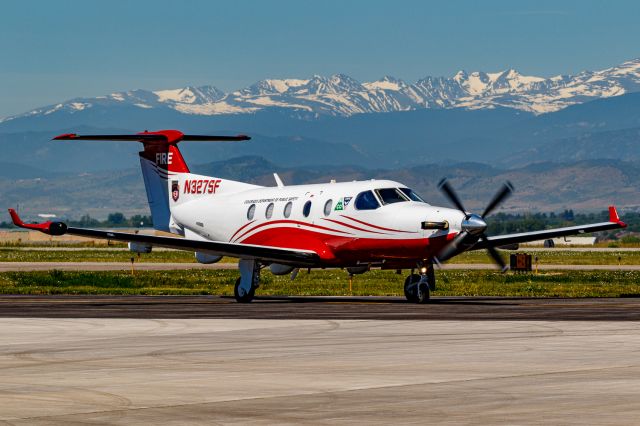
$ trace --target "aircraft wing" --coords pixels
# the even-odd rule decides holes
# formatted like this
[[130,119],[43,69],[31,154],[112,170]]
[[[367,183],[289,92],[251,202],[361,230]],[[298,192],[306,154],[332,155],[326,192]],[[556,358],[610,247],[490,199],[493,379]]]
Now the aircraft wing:
[[572,235],[582,234],[622,228],[628,226],[620,219],[614,206],[609,206],[609,221],[605,222],[567,227],[528,232],[487,237],[484,241],[478,241],[470,250],[484,249],[488,247],[497,247],[520,243],[547,239]]
[[16,226],[29,229],[37,230],[50,235],[63,235],[67,234],[108,240],[146,244],[152,246],[191,251],[195,251],[218,255],[247,259],[258,259],[262,261],[273,262],[290,265],[311,267],[320,264],[320,258],[317,253],[307,250],[288,249],[275,247],[212,241],[194,240],[183,238],[146,235],[81,228],[69,227],[61,222],[47,222],[35,224],[25,224],[13,209],[8,209],[13,221]]

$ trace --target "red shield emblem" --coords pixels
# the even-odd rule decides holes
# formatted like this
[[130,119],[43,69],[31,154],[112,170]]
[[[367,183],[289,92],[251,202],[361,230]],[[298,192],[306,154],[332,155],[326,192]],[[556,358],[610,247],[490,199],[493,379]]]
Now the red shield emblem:
[[177,201],[179,198],[179,185],[177,181],[176,181],[172,183],[172,191],[171,189],[172,194],[172,198],[174,202],[178,202]]

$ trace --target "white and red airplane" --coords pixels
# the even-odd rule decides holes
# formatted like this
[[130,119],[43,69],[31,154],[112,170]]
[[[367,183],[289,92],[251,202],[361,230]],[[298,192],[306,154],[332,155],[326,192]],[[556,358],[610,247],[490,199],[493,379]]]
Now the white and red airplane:
[[485,249],[502,270],[507,269],[496,248],[516,245],[523,242],[626,227],[613,206],[609,207],[610,218],[608,222],[497,236],[487,236],[485,217],[512,193],[513,187],[506,182],[481,215],[468,213],[447,180],[441,181],[439,187],[456,208],[432,206],[402,183],[386,180],[377,180],[285,186],[275,173],[276,187],[265,187],[219,178],[190,173],[177,144],[182,141],[239,141],[251,139],[246,136],[213,136],[187,135],[173,129],[130,135],[87,135],[63,134],[53,140],[100,140],[141,142],[145,148],[139,154],[148,200],[155,229],[176,234],[182,237],[154,236],[70,227],[61,222],[25,224],[13,209],[9,209],[14,225],[54,235],[68,234],[127,242],[133,252],[150,252],[153,246],[192,251],[200,263],[215,263],[225,256],[238,257],[240,274],[235,286],[235,297],[238,302],[251,302],[258,287],[261,267],[269,266],[273,274],[290,274],[294,278],[299,268],[346,268],[350,274],[364,273],[372,267],[387,269],[410,269],[412,273],[405,279],[404,292],[409,301],[423,303],[429,299],[430,289],[436,288],[432,262],[444,261],[465,251]]

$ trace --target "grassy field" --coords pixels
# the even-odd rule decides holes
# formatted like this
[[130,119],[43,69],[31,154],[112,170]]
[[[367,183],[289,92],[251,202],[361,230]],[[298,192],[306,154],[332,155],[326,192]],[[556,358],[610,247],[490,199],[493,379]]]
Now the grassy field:
[[[640,265],[640,251],[569,251],[560,249],[556,249],[547,251],[539,251],[523,249],[517,252],[527,252],[533,256],[532,263],[537,255],[539,264],[556,265]],[[485,251],[481,250],[461,254],[450,261],[450,263],[491,263]],[[503,257],[506,261],[511,252],[503,251]]]
[[[137,262],[167,262],[190,263],[195,262],[193,253],[181,251],[156,251],[138,256],[126,250],[115,251],[111,250],[82,249],[71,251],[54,250],[46,251],[24,248],[6,248],[0,248],[0,262],[129,262],[131,257],[135,258]],[[552,251],[529,251],[533,256],[537,256],[540,264],[558,265],[562,264],[579,265],[640,265],[640,251],[626,251],[599,252],[595,251],[583,252],[568,251],[559,249]],[[463,254],[452,259],[449,263],[487,263],[491,262],[484,251],[476,251]],[[221,262],[236,262],[236,259],[226,258]],[[503,257],[507,260],[510,252],[503,252]]]
[[[127,250],[110,250],[80,249],[72,251],[52,250],[47,251],[24,248],[19,249],[13,248],[0,248],[0,262],[130,262],[131,257],[135,258],[136,262],[167,263],[165,262],[190,263],[196,262],[193,252],[166,250],[168,251],[155,251],[150,253],[138,255]],[[229,261],[235,261],[232,259],[226,259]]]
[[[232,295],[238,271],[218,270],[188,270],[184,271],[138,272],[134,276],[121,272],[10,272],[0,273],[0,294],[60,294],[159,295]],[[488,271],[438,271],[436,296],[515,296],[538,297],[605,297],[640,296],[640,272],[632,271],[601,272],[594,271],[548,272],[539,275],[504,274]],[[402,285],[405,277],[390,271],[372,271],[354,278],[351,293],[346,272],[339,270],[325,270],[310,273],[301,272],[295,281],[291,281],[288,276],[275,276],[267,272],[262,274],[262,287],[257,291],[257,295],[362,295],[401,296],[403,292]]]

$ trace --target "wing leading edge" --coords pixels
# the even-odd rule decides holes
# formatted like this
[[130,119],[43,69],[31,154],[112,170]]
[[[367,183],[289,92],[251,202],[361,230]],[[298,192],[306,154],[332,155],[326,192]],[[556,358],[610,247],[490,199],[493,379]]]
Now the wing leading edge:
[[37,230],[50,235],[62,235],[66,234],[125,242],[132,242],[167,248],[190,251],[195,251],[218,255],[247,259],[258,259],[262,261],[273,262],[297,266],[316,266],[320,264],[320,257],[313,251],[289,249],[274,247],[211,241],[203,241],[172,237],[146,235],[81,228],[69,227],[61,222],[47,222],[36,224],[27,224],[22,221],[14,209],[8,209],[15,225],[23,228]]
[[480,241],[469,250],[475,250],[484,249],[488,247],[497,247],[520,243],[547,239],[572,235],[589,233],[624,228],[628,225],[621,221],[614,206],[609,206],[609,221],[605,222],[544,230],[488,237],[485,241]]

